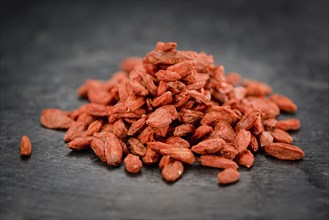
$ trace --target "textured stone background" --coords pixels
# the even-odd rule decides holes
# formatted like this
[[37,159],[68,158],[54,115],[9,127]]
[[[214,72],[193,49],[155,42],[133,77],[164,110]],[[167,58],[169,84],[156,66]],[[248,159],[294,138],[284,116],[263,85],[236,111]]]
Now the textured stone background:
[[[193,2],[157,1],[137,2],[130,1],[116,2],[94,1],[45,1],[25,3],[15,2],[1,3],[1,82],[0,219],[96,219],[127,218],[152,219],[156,218],[203,219],[328,219],[328,214],[328,35],[328,1],[267,1],[247,1]],[[100,162],[92,152],[75,153],[70,151],[62,140],[64,133],[41,128],[39,124],[40,111],[45,108],[54,107],[69,110],[79,106],[84,102],[78,99],[75,93],[76,88],[88,78],[107,79],[118,69],[120,61],[127,56],[142,56],[153,48],[157,41],[178,41],[178,49],[204,51],[215,56],[216,63],[224,65],[227,71],[237,71],[246,77],[267,82],[277,91],[292,98],[300,107],[296,115],[288,115],[280,117],[299,117],[302,122],[301,130],[293,134],[296,144],[306,151],[305,160],[297,162],[279,161],[258,153],[254,167],[250,170],[241,169],[241,179],[237,184],[220,188],[216,182],[217,169],[186,166],[186,171],[179,181],[171,185],[164,183],[158,168],[143,168],[141,175],[132,176],[126,173],[123,166],[114,170]],[[33,152],[30,159],[20,160],[18,143],[23,134],[28,135],[33,143]]]

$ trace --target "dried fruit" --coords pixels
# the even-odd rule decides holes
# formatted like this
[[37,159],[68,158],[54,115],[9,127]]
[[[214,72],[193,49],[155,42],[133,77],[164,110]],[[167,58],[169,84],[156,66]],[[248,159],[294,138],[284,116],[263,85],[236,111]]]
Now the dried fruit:
[[158,80],[166,81],[167,82],[176,81],[180,79],[181,77],[177,72],[171,71],[160,70],[155,74]]
[[[153,50],[147,54],[144,58],[132,57],[125,59],[121,64],[121,70],[114,73],[111,79],[106,81],[98,80],[87,80],[77,89],[77,94],[90,102],[70,111],[63,111],[59,109],[46,109],[42,111],[40,119],[41,125],[47,128],[67,130],[64,137],[70,149],[78,151],[91,148],[101,161],[105,162],[111,166],[119,166],[123,159],[127,172],[138,173],[143,165],[158,165],[162,170],[163,179],[171,183],[179,178],[185,169],[182,163],[194,164],[196,154],[201,164],[206,166],[226,169],[218,174],[218,181],[221,185],[235,182],[239,179],[238,164],[250,168],[254,162],[254,153],[258,152],[260,146],[268,154],[281,159],[293,160],[302,158],[305,154],[302,150],[290,144],[294,139],[287,131],[300,129],[300,123],[299,119],[276,120],[281,111],[295,112],[298,108],[290,99],[284,96],[272,93],[272,88],[264,82],[259,82],[242,78],[239,74],[232,72],[224,75],[224,65],[215,65],[213,56],[200,52],[176,50],[177,43],[173,42],[158,42]],[[24,137],[20,147],[30,146]]]
[[173,146],[178,148],[181,147],[190,148],[190,146],[189,142],[184,139],[180,137],[171,136],[173,137],[169,137],[166,141],[167,145],[168,144],[174,145]]
[[209,98],[205,95],[195,90],[187,90],[188,94],[195,99],[202,102],[207,105],[210,105],[211,104],[210,99],[211,98]]
[[105,144],[105,152],[107,163],[112,166],[119,166],[121,162],[122,158],[122,148],[120,143],[116,136],[112,133],[109,133],[109,135],[106,139]]
[[95,119],[94,117],[85,112],[81,112],[83,113],[79,114],[76,120],[76,121],[80,122],[84,122],[86,125],[90,125]]
[[268,119],[267,119],[263,121],[263,126],[268,130],[270,130],[274,129],[274,128],[276,125],[278,121],[276,119],[270,118]]
[[185,123],[195,123],[201,119],[204,115],[204,113],[200,111],[190,110],[192,109],[185,109],[185,108],[181,110],[179,114],[179,118],[178,118],[180,122]]
[[149,142],[154,141],[154,131],[152,127],[150,126],[147,127],[141,132],[137,138],[144,144],[148,143]]
[[299,147],[292,145],[284,143],[274,143],[267,145],[264,147],[264,151],[268,154],[278,159],[285,160],[298,160],[303,158],[304,157],[304,153]]
[[165,166],[169,164],[171,160],[170,156],[166,155],[164,157],[163,155],[159,163],[159,168],[163,169]]
[[273,143],[273,137],[270,132],[265,131],[261,133],[259,137],[260,146],[263,147]]
[[210,137],[215,138],[221,138],[228,142],[232,142],[231,143],[235,142],[236,138],[236,135],[233,129],[229,123],[228,122],[221,119],[220,118],[216,124],[215,125],[214,130],[215,131],[211,132]]
[[147,149],[144,157],[142,157],[142,160],[145,164],[150,165],[158,162],[159,158],[159,154],[154,151],[151,147],[147,147]]
[[224,157],[230,160],[232,160],[237,156],[239,152],[233,145],[234,144],[227,144],[223,146],[216,154],[219,156]]
[[251,108],[254,109],[261,111],[263,114],[263,118],[274,118],[278,116],[280,112],[280,110],[276,103],[273,102],[267,98],[261,97],[247,97],[246,99],[242,100],[242,103]]
[[89,115],[98,116],[109,116],[110,114],[110,110],[112,110],[105,105],[101,104],[89,103],[91,104],[87,104],[85,112],[89,114]]
[[240,153],[246,150],[249,145],[251,137],[251,133],[250,132],[243,129],[241,130],[237,133],[236,142],[236,144],[237,148]]
[[169,125],[162,127],[154,127],[153,130],[156,135],[160,137],[166,137],[169,129]]
[[128,130],[125,125],[123,121],[120,119],[118,120],[113,123],[113,133],[120,139],[122,139],[126,137]]
[[173,133],[174,136],[178,136],[178,137],[182,136],[186,136],[188,134],[193,132],[194,130],[194,126],[191,124],[184,124],[180,125],[176,127],[175,128],[174,132]]
[[[169,109],[164,106],[163,106],[159,108],[152,113],[150,115],[146,123],[149,125],[153,127],[161,127],[169,125],[172,122],[173,118],[173,117]],[[176,109],[175,110],[176,112]]]
[[[175,102],[174,106],[176,107],[180,107],[182,106],[189,100],[190,96],[187,92],[181,92],[175,95]],[[161,85],[161,80],[160,82],[159,89]]]
[[211,139],[203,141],[196,145],[191,148],[192,151],[198,154],[210,154],[218,152],[225,144],[225,141],[221,139],[217,138],[215,139]]
[[236,170],[231,168],[228,168],[218,173],[217,178],[219,184],[224,184],[222,185],[234,183],[238,181],[240,177],[240,173]]
[[188,164],[192,164],[195,160],[195,158],[191,150],[186,148],[172,148],[170,149],[162,149],[161,148],[160,153],[164,155],[168,155],[172,158]]
[[277,121],[277,122],[274,127],[279,129],[287,131],[288,130],[299,130],[301,125],[300,124],[300,120],[298,119],[285,119],[287,120],[283,120]]
[[107,161],[105,153],[105,145],[104,141],[101,140],[95,137],[93,137],[91,142],[90,145],[95,154],[104,162],[106,162]]
[[174,146],[174,145],[161,142],[157,141],[153,142],[149,142],[148,141],[147,146],[151,148],[155,151],[159,153],[160,153],[161,148],[162,149],[166,149],[179,148],[184,147],[180,145],[176,146]]
[[137,81],[134,81],[133,80],[129,81],[130,85],[129,83],[130,88],[134,91],[134,93],[141,96],[145,96],[148,95],[149,92],[148,91],[142,84]]
[[213,129],[211,126],[206,125],[202,125],[196,129],[195,130],[192,138],[195,140],[196,140],[200,139],[204,137],[209,133],[214,130]]
[[83,136],[85,137],[80,137],[76,138],[73,140],[69,142],[68,146],[71,150],[78,151],[89,149],[90,147],[91,142],[93,137],[89,136]]
[[42,114],[40,119],[41,125],[42,125],[47,128],[54,129],[67,129],[70,127],[72,120],[66,113],[61,110],[57,109],[46,109],[42,111]]
[[142,162],[139,158],[139,157],[132,154],[128,154],[126,158],[124,160],[125,167],[128,172],[133,173],[138,173],[142,167]]
[[120,144],[122,148],[122,152],[123,158],[129,154],[129,151],[126,144],[121,140],[119,139]]
[[[231,125],[233,126],[235,123],[241,119],[230,107],[226,106],[219,106],[213,105],[215,106],[211,106],[207,111],[209,113],[213,112],[218,114],[215,116],[218,117],[218,118],[226,121]],[[202,120],[201,123],[202,125]]]
[[246,167],[249,168],[252,166],[253,166],[254,162],[254,155],[248,150],[246,150],[240,153],[239,154],[236,159],[236,160],[238,164]]
[[146,154],[146,147],[137,139],[133,138],[129,138],[128,141],[129,149],[131,153],[142,157]]
[[230,72],[226,74],[226,78],[225,78],[227,83],[234,85],[236,85],[240,83],[241,79],[241,78],[240,74],[234,72]]
[[297,110],[297,106],[292,100],[285,96],[277,94],[274,94],[269,98],[278,105],[281,111],[290,112],[295,112]]
[[259,148],[259,144],[256,137],[253,135],[251,135],[250,140],[249,146],[252,152],[256,153],[257,152]]
[[274,129],[274,130],[270,132],[273,137],[275,141],[279,142],[290,143],[293,141],[293,137],[283,130],[279,129],[275,128],[277,129]]
[[87,125],[83,122],[80,122],[76,121],[78,122],[73,122],[67,131],[64,137],[64,141],[70,141],[76,138],[81,136],[81,133],[85,130],[86,126]]
[[261,134],[264,130],[264,125],[263,125],[261,117],[259,116],[256,120],[252,128],[251,127],[251,131],[254,135],[258,135]]
[[91,136],[96,132],[97,132],[101,129],[102,125],[102,122],[100,120],[96,120],[96,121],[91,122],[87,129],[86,133],[85,134],[85,135],[90,136]]
[[31,155],[32,151],[32,145],[29,138],[28,137],[24,135],[21,140],[20,145],[20,155],[23,157],[29,157]]
[[271,93],[272,91],[271,87],[265,83],[263,82],[252,81],[248,81],[244,83],[246,87],[247,92],[247,96],[258,96],[262,97],[266,95]]
[[122,61],[121,65],[121,69],[129,73],[130,72],[138,65],[142,64],[142,58],[136,57],[129,57]]
[[173,99],[172,96],[172,92],[168,91],[159,96],[154,98],[152,102],[152,106],[154,107],[166,105],[171,103]]
[[143,115],[140,119],[131,124],[131,125],[127,133],[128,136],[131,136],[135,134],[141,130],[145,124],[147,119],[147,116],[145,115]]
[[205,166],[224,169],[228,168],[237,169],[238,169],[238,165],[234,161],[227,159],[227,158],[214,155],[203,155],[199,157],[199,160],[202,165]]
[[258,118],[260,113],[260,111],[255,109],[256,110],[252,110],[244,115],[242,119],[236,124],[235,129],[237,131],[241,130],[242,129],[248,130],[249,129],[252,127]]
[[177,180],[177,179],[181,177],[184,171],[184,167],[182,163],[179,161],[174,161],[164,166],[164,167],[162,171],[162,175],[164,179],[168,182],[173,182]]

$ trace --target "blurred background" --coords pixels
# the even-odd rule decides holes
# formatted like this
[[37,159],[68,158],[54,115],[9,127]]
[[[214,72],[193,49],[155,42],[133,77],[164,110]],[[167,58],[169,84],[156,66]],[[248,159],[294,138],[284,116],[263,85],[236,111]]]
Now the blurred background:
[[[1,1],[1,28],[0,49],[1,55],[0,102],[1,106],[0,203],[0,219],[53,218],[84,219],[125,218],[240,219],[328,219],[328,213],[328,61],[328,1],[322,0],[309,1],[303,0],[231,1],[56,1]],[[226,72],[235,71],[248,78],[265,82],[271,85],[273,90],[292,98],[300,108],[296,115],[283,117],[296,117],[302,120],[302,129],[294,134],[295,144],[305,150],[306,156],[304,160],[296,163],[277,161],[262,155],[256,157],[256,164],[250,171],[242,170],[241,181],[236,185],[220,188],[216,184],[216,170],[206,169],[190,169],[175,185],[168,185],[161,180],[161,175],[157,169],[144,169],[142,175],[133,178],[125,173],[123,166],[116,170],[105,168],[90,152],[77,155],[69,152],[62,140],[63,133],[40,128],[39,121],[41,109],[53,107],[68,110],[79,107],[83,102],[77,98],[75,91],[86,79],[109,79],[114,72],[118,70],[121,60],[130,56],[143,56],[154,48],[156,41],[176,41],[180,50],[203,51],[214,56],[216,63],[224,65]],[[24,134],[28,134],[35,145],[31,160],[21,161],[18,155],[19,138]]]

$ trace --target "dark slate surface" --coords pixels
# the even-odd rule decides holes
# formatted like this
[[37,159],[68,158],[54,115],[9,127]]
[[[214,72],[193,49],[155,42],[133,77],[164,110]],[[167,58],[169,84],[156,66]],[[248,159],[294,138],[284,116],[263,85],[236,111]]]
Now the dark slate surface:
[[[328,213],[328,1],[293,1],[287,4],[283,1],[255,2],[224,1],[220,3],[210,2],[151,2],[106,2],[51,1],[41,3],[1,4],[1,114],[0,193],[1,219],[94,219],[127,218],[152,219],[156,218],[203,219],[328,219]],[[123,166],[114,170],[100,162],[92,152],[76,153],[70,151],[62,140],[64,132],[43,129],[39,125],[40,110],[53,107],[69,110],[80,106],[82,102],[75,94],[76,88],[88,78],[107,79],[117,70],[120,60],[128,56],[142,56],[153,48],[154,43],[160,41],[178,41],[178,49],[204,51],[214,55],[217,63],[223,64],[227,71],[236,71],[247,77],[270,83],[274,90],[291,97],[300,107],[297,114],[282,117],[299,117],[302,122],[301,130],[293,134],[296,144],[306,151],[305,159],[298,162],[279,161],[261,154],[257,155],[255,165],[251,170],[241,169],[241,180],[237,184],[226,187],[219,187],[216,182],[217,169],[194,167],[187,167],[183,177],[176,184],[168,185],[162,179],[158,168],[143,168],[142,174],[134,176],[126,173]],[[29,136],[33,144],[33,153],[30,159],[22,160],[19,156],[19,140],[24,133]]]

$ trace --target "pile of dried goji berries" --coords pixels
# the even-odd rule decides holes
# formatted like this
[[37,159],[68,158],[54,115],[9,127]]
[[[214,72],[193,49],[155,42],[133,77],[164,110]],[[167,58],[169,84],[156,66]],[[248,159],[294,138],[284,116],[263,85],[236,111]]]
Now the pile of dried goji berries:
[[101,160],[111,166],[119,166],[123,160],[127,171],[133,173],[139,172],[143,165],[158,164],[166,181],[172,182],[181,177],[184,171],[184,164],[191,164],[199,161],[201,165],[216,168],[225,169],[217,175],[218,183],[225,184],[237,181],[240,175],[237,170],[241,166],[249,168],[253,166],[255,153],[262,151],[279,159],[288,160],[298,160],[304,156],[304,152],[298,147],[291,145],[293,138],[287,131],[300,129],[300,123],[299,119],[292,119],[277,121],[276,117],[282,112],[295,112],[298,108],[290,99],[284,96],[272,93],[270,86],[261,82],[242,79],[238,73],[231,73],[224,75],[224,66],[216,66],[212,56],[204,53],[197,53],[193,51],[176,51],[176,43],[171,42],[167,43],[158,42],[154,50],[149,53],[143,58],[129,58],[122,62],[122,70],[114,74],[109,81],[87,80],[78,90],[78,95],[86,98],[91,102],[76,109],[68,112],[57,109],[44,109],[41,118],[41,124],[45,127],[53,129],[67,129],[64,139],[70,149],[77,151],[92,149]]

